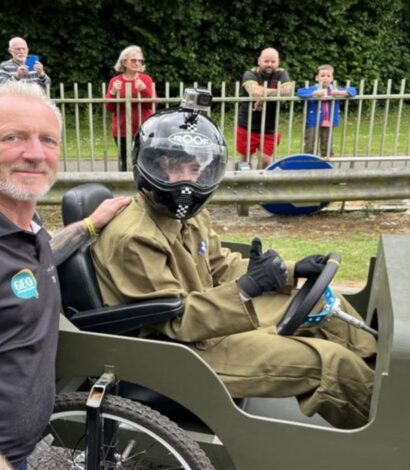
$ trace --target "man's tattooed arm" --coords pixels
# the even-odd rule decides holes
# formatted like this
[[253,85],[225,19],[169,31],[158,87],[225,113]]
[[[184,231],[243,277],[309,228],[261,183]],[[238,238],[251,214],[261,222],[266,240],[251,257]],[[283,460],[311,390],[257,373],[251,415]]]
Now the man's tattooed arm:
[[63,262],[74,252],[88,239],[96,234],[131,202],[131,198],[126,196],[104,200],[87,218],[69,225],[54,235],[50,242],[51,247],[54,257],[54,261],[57,266]]
[[90,236],[84,221],[78,221],[67,226],[53,236],[50,242],[50,245],[53,253],[55,265],[58,266],[63,262],[85,242]]

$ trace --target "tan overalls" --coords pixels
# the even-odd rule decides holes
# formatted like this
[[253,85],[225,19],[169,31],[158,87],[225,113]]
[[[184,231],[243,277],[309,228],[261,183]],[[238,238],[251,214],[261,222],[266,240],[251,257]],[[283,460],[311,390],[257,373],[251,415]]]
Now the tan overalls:
[[[246,270],[248,262],[239,255],[221,247],[219,237],[212,229],[208,212],[204,210],[197,216],[183,223],[152,211],[139,193],[133,202],[105,228],[93,248],[93,255],[99,283],[105,303],[111,305],[158,297],[171,296],[181,297],[185,305],[184,315],[156,326],[156,330],[175,340],[188,344],[217,372],[234,397],[258,396],[277,397],[296,396],[303,412],[307,415],[318,413],[335,426],[345,428],[361,426],[367,422],[373,381],[373,371],[362,358],[374,358],[377,344],[372,336],[333,318],[316,328],[300,327],[296,336],[286,337],[277,335],[275,325],[284,314],[291,300],[292,295],[275,293],[255,298],[245,306],[240,297],[236,281]],[[353,308],[341,297],[343,310],[357,315]],[[294,283],[293,265],[288,264],[290,289]],[[141,333],[148,336],[154,329],[146,329]]]

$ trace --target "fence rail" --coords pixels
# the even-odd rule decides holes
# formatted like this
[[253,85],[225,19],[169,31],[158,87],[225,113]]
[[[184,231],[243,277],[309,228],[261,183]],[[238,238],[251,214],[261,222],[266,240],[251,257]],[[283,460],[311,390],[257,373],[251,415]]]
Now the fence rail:
[[[353,169],[336,169],[332,171],[288,171],[279,173],[263,171],[228,171],[212,200],[214,203],[225,204],[234,202],[255,204],[270,202],[305,202],[374,200],[410,199],[410,168],[377,168],[359,172]],[[62,193],[75,185],[91,182],[96,182],[104,184],[111,188],[115,195],[134,194],[136,191],[132,173],[118,172],[114,173],[100,172],[69,172],[61,174],[53,188],[40,202],[44,204],[60,204]]]
[[[385,85],[375,81],[369,84],[362,80],[359,85],[357,97],[348,99],[338,98],[344,104],[339,128],[332,129],[335,154],[332,171],[293,171],[279,172],[250,171],[240,172],[232,171],[239,158],[236,152],[236,128],[238,120],[238,110],[241,103],[249,103],[249,113],[252,113],[252,98],[241,96],[239,81],[229,88],[225,82],[217,85],[208,82],[207,87],[214,95],[212,108],[208,113],[220,126],[227,140],[230,158],[226,175],[212,201],[218,203],[302,202],[401,199],[410,199],[410,96],[406,79],[395,85],[389,80]],[[76,83],[71,91],[61,83],[58,96],[51,96],[63,113],[63,141],[60,177],[49,195],[43,199],[43,203],[60,203],[62,192],[76,184],[91,182],[100,182],[112,188],[115,194],[134,194],[135,190],[132,174],[118,172],[117,147],[111,133],[110,115],[105,106],[108,101],[105,97],[106,85],[102,84],[97,93],[91,83],[84,92]],[[293,154],[303,152],[307,102],[297,97],[294,93],[290,96],[262,97],[261,103],[277,101],[276,128],[282,135],[282,142],[275,152],[274,159]],[[150,103],[153,109],[162,109],[177,105],[181,99],[185,86],[182,82],[173,96],[169,84],[165,85],[165,95],[155,99],[132,99],[129,92],[125,99],[116,99],[117,106],[125,106],[127,125],[127,156],[131,161],[131,112],[132,106]],[[253,167],[257,168],[260,160],[253,159]],[[226,89],[236,90],[229,95]]]
[[[356,157],[375,157],[410,156],[410,94],[406,88],[407,83],[404,79],[398,84],[394,84],[389,80],[385,85],[375,81],[371,84],[361,81],[358,88],[358,95],[350,99],[338,98],[344,106],[339,127],[331,130],[333,137],[335,157],[352,158],[354,168]],[[98,92],[89,83],[85,92],[76,83],[71,91],[61,83],[58,96],[52,96],[62,112],[64,122],[62,156],[62,171],[114,171],[118,169],[116,144],[111,134],[110,114],[104,106],[109,100],[105,99],[106,85],[102,84]],[[303,151],[307,108],[307,100],[299,99],[294,93],[290,96],[263,97],[259,99],[262,103],[277,101],[276,130],[282,134],[282,144],[275,150],[274,159]],[[241,103],[249,103],[249,116],[253,115],[252,98],[241,96],[239,81],[228,89],[235,89],[234,95],[229,96],[226,92],[227,84],[223,82],[217,86],[211,83],[206,84],[210,91],[215,90],[212,109],[208,114],[220,125],[227,139],[231,162],[237,161],[236,144],[236,128],[238,120],[238,110]],[[129,92],[126,98],[113,100],[119,106],[125,106],[127,129],[127,157],[131,160],[132,137],[131,132],[131,110],[133,105],[140,106],[144,103],[150,103],[153,109],[161,109],[179,104],[185,84],[181,83],[178,92],[172,97],[169,84],[165,86],[165,95],[155,99],[132,98]],[[335,102],[335,98],[327,98],[331,103]],[[316,132],[315,150],[318,145]],[[331,113],[335,112],[332,104]]]

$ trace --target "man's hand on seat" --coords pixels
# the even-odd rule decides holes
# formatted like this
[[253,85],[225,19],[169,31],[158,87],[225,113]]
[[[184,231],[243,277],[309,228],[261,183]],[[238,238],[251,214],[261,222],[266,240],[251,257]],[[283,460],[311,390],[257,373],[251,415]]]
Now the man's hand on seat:
[[262,254],[262,244],[260,239],[255,237],[252,242],[247,273],[241,276],[238,281],[238,286],[243,293],[250,298],[258,296],[265,292],[278,290],[285,286],[288,276],[287,268],[281,257],[273,250],[269,250]]
[[117,215],[131,202],[132,198],[125,196],[124,197],[120,197],[105,199],[89,217],[96,231],[99,231],[107,224]]

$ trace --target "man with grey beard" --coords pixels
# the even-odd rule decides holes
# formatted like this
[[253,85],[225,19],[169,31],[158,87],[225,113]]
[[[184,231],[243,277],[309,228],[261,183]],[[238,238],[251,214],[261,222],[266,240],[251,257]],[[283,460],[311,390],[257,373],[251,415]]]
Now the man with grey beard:
[[57,344],[60,296],[56,267],[88,238],[97,232],[130,202],[130,198],[117,198],[104,201],[88,219],[70,225],[54,236],[50,243],[50,235],[42,228],[40,219],[36,213],[36,200],[47,192],[56,179],[59,161],[61,137],[61,117],[58,110],[37,85],[20,82],[8,82],[0,86],[0,322],[0,451],[10,462],[15,469],[23,470],[27,468],[26,458],[32,451],[40,438],[52,411],[54,399],[54,366]]

